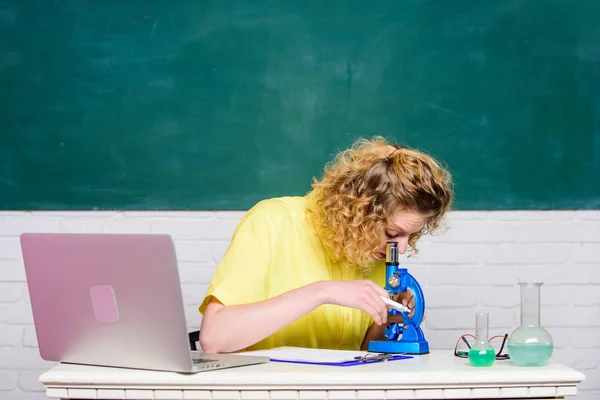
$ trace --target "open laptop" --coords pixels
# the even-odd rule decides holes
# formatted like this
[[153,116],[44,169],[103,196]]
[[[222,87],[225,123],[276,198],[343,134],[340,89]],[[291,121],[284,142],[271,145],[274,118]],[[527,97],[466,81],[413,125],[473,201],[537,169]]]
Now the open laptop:
[[268,362],[269,357],[229,354],[206,354],[191,351],[189,343],[174,245],[170,235],[154,234],[91,234],[23,233],[20,238],[35,327],[41,356],[45,360],[71,363],[191,373]]

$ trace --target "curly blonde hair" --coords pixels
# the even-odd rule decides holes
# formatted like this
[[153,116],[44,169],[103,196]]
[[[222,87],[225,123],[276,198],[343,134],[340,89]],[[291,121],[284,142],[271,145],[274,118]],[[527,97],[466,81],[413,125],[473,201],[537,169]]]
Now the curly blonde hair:
[[428,217],[425,227],[409,237],[410,254],[417,254],[416,242],[423,235],[436,231],[453,200],[452,178],[449,172],[443,168],[430,155],[398,145],[391,145],[384,137],[377,136],[369,140],[360,138],[348,149],[338,154],[334,160],[326,165],[321,180],[314,179],[309,197],[308,217],[316,228],[325,248],[335,262],[367,272],[372,268],[388,217],[400,210],[416,211]]

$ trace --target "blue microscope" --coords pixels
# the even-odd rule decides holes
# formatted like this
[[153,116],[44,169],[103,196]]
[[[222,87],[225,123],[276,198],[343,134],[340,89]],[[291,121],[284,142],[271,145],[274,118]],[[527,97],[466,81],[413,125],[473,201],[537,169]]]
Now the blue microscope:
[[375,341],[370,341],[368,347],[368,352],[387,353],[420,354],[425,354],[429,353],[429,346],[420,327],[424,316],[425,306],[425,302],[422,290],[416,279],[404,268],[399,267],[399,255],[397,242],[388,242],[386,245],[386,284],[385,288],[388,292],[391,299],[395,295],[410,289],[414,297],[414,314],[412,318],[408,317],[406,312],[401,312],[394,309],[388,312],[388,315],[402,314],[403,320],[402,326],[396,322],[391,323],[385,328],[384,335],[387,340]]

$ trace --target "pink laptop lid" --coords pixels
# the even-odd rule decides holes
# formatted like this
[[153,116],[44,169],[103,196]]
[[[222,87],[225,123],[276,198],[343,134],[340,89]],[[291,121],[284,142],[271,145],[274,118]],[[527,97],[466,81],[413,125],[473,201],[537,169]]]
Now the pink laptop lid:
[[170,235],[134,234],[68,234],[26,233],[20,236],[23,256],[40,353],[45,360],[87,364],[180,371],[186,372],[192,368],[174,246]]

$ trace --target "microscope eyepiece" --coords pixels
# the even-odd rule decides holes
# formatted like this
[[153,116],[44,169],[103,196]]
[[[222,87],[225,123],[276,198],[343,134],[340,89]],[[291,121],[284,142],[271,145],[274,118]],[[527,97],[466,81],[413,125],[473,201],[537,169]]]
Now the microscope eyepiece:
[[399,261],[398,244],[397,242],[387,242],[386,245],[386,265],[399,265]]

